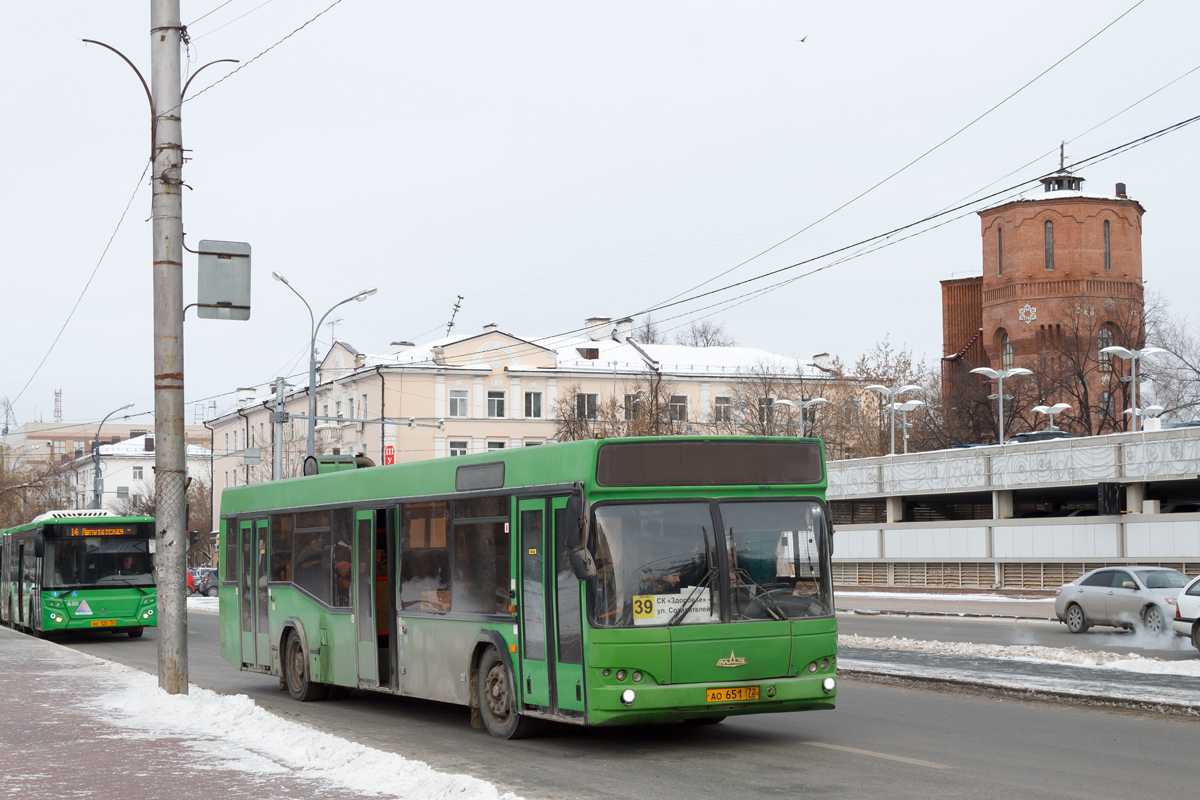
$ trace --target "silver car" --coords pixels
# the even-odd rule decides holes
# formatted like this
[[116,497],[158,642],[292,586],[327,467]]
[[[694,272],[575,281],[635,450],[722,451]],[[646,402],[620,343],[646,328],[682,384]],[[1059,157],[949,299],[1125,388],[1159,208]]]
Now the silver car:
[[1175,616],[1176,596],[1189,579],[1179,571],[1158,567],[1127,566],[1102,568],[1092,571],[1056,590],[1055,607],[1057,617],[1064,622],[1072,633],[1085,633],[1093,624],[1129,628],[1140,626],[1150,633],[1172,632],[1171,622]]

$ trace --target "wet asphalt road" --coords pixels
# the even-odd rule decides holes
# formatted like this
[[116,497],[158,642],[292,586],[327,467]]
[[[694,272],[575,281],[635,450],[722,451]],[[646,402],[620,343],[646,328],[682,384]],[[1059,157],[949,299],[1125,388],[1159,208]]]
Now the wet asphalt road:
[[[882,685],[843,678],[835,712],[732,718],[715,727],[678,725],[604,729],[551,726],[538,738],[506,743],[470,728],[465,708],[357,691],[346,700],[299,704],[278,689],[277,679],[238,672],[219,657],[216,614],[190,613],[189,622],[191,682],[226,693],[244,693],[269,710],[374,747],[421,759],[442,770],[474,774],[531,798],[651,798],[667,800],[703,798],[844,797],[878,798],[983,797],[1072,798],[1174,796],[1194,789],[1200,744],[1200,725],[1194,720]],[[152,672],[156,665],[155,639],[150,631],[141,641],[103,634],[85,634],[63,644]],[[994,638],[1018,635],[993,623],[939,622],[939,636],[919,635],[921,620],[869,620],[870,624],[890,623],[889,632],[842,619],[845,632],[947,639],[955,625],[981,626],[957,632]]]

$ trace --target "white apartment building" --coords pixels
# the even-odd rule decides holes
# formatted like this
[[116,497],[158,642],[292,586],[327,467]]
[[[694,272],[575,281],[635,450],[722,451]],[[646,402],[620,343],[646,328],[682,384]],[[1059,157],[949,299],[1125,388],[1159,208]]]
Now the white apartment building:
[[[154,493],[154,467],[155,455],[153,435],[145,434],[114,444],[102,444],[99,449],[99,467],[101,479],[102,508],[119,513],[127,499],[136,503]],[[96,459],[89,454],[74,460],[70,466],[75,497],[74,508],[88,508],[93,498]],[[207,482],[211,480],[211,454],[209,449],[190,443],[187,447],[187,471],[189,477]]]
[[[345,342],[336,342],[319,365],[317,388],[316,451],[318,455],[363,453],[379,465],[543,444],[554,440],[566,417],[583,420],[594,434],[605,435],[635,414],[636,405],[652,383],[662,388],[672,424],[678,432],[718,432],[722,422],[732,422],[737,383],[751,373],[775,372],[812,383],[812,396],[820,393],[822,383],[842,379],[826,369],[821,359],[806,364],[757,348],[635,344],[632,340],[632,319],[588,318],[583,334],[541,339],[517,336],[489,324],[481,332],[457,334],[419,346],[397,341],[386,354],[361,354]],[[215,515],[223,488],[270,479],[276,442],[269,416],[275,405],[273,390],[240,390],[237,407],[206,423],[213,428]],[[284,424],[280,451],[283,476],[299,476],[306,452],[307,422],[296,419]],[[289,388],[281,404],[289,414],[307,414],[308,387]]]

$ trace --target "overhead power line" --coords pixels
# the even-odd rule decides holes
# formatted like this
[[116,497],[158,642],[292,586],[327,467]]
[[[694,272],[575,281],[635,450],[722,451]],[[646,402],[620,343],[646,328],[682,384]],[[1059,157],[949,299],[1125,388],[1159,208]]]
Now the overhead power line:
[[87,281],[51,344],[28,380],[13,400],[13,405],[18,401],[36,377],[59,341],[95,277],[120,229],[129,209],[141,188],[144,179],[150,167],[151,162],[147,160],[135,188],[121,214],[116,225]]
[[717,280],[787,243],[856,202],[918,163],[969,129],[1032,85],[1094,40],[1142,4],[1146,0],[1138,0],[1132,6],[1082,43],[1060,58],[1017,89],[960,128],[901,167],[865,190],[797,231],[737,264],[682,292],[668,298],[668,302]]

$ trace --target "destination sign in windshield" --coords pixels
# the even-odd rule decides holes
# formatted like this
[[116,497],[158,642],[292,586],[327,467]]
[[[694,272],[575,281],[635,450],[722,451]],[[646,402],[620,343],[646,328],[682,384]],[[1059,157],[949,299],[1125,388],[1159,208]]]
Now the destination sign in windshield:
[[112,526],[104,527],[82,526],[69,526],[66,530],[66,535],[70,537],[81,537],[118,536],[133,535],[137,532],[135,526]]

